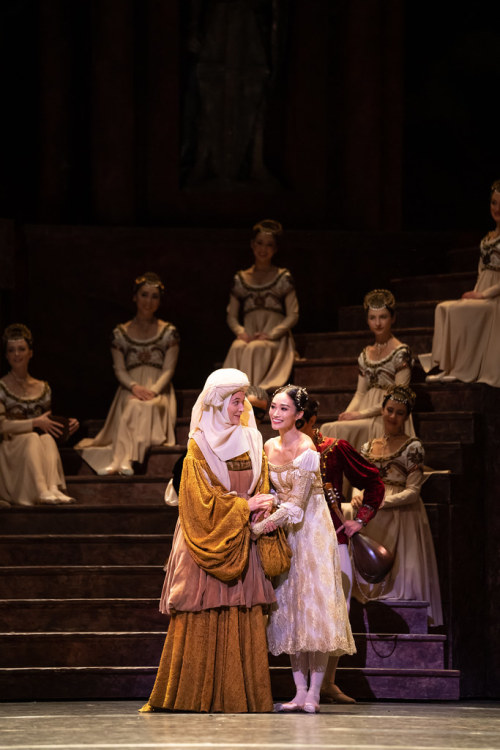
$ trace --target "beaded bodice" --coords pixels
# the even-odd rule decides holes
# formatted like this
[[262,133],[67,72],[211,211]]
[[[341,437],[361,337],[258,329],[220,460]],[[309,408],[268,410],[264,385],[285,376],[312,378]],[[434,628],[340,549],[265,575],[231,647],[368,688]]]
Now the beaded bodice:
[[360,375],[366,378],[368,382],[368,389],[374,388],[385,389],[394,384],[396,373],[406,368],[411,368],[411,352],[409,346],[405,344],[401,344],[388,355],[381,360],[375,361],[368,358],[366,347],[360,354],[358,361]]
[[119,325],[114,329],[112,337],[112,347],[120,351],[123,355],[127,371],[144,365],[162,370],[166,351],[170,347],[178,344],[179,338],[178,332],[174,325],[166,323],[156,336],[152,338],[143,340],[139,340],[131,338],[123,325]]
[[43,382],[43,389],[40,395],[36,398],[28,397],[22,397],[10,391],[3,381],[0,381],[0,400],[4,405],[6,418],[13,420],[33,419],[51,409],[51,389],[47,382]]
[[243,315],[253,311],[262,309],[285,314],[284,300],[288,293],[294,290],[295,286],[292,275],[288,269],[279,269],[275,278],[269,283],[262,285],[251,285],[245,279],[241,270],[234,276],[231,290],[231,294],[239,300]]
[[405,487],[407,476],[414,471],[422,471],[423,467],[425,454],[423,446],[420,440],[415,437],[411,437],[395,452],[387,456],[373,456],[373,443],[381,438],[372,440],[364,444],[361,450],[361,454],[378,468],[381,478],[385,485],[392,485],[398,487]]
[[489,269],[489,270],[500,271],[500,236],[488,240],[488,235],[481,240],[480,247],[481,259],[483,267]]

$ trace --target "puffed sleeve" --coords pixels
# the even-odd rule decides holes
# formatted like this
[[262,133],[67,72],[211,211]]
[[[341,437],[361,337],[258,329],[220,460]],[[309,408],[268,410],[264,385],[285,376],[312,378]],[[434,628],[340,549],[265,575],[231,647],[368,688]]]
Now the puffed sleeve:
[[[284,526],[288,524],[299,524],[302,520],[313,483],[318,477],[320,466],[320,455],[316,450],[308,449],[294,460],[293,483],[291,491],[285,495],[278,492],[279,506],[276,512],[272,514],[272,522],[279,526]],[[252,533],[257,536],[265,532],[265,528],[269,519],[265,519],[252,525]]]
[[33,431],[33,419],[19,420],[6,419],[5,405],[0,399],[0,433],[3,435],[13,435],[27,433]]
[[111,350],[113,364],[113,368],[116,377],[120,384],[127,389],[131,390],[133,386],[137,384],[129,374],[126,368],[125,359],[122,344],[122,339],[118,328],[115,328],[112,335]]
[[364,490],[363,504],[357,511],[356,518],[367,524],[376,513],[384,498],[385,488],[377,468],[362,456],[345,440],[338,440],[335,448],[338,453],[343,472],[352,486]]
[[226,309],[227,315],[226,319],[228,326],[236,336],[237,336],[245,332],[245,328],[239,323],[240,303],[241,305],[240,299],[237,293],[237,283],[238,279],[236,274],[233,281],[228,305]]
[[281,338],[291,330],[296,324],[299,318],[299,304],[295,290],[294,288],[289,291],[284,300],[285,312],[285,316],[281,322],[272,328],[268,335],[270,340],[277,340]]
[[194,560],[203,570],[221,580],[226,581],[234,580],[241,576],[248,562],[250,535],[249,523],[250,512],[247,500],[227,491],[212,472],[195,441],[191,440],[188,447],[188,452],[184,461],[179,492],[179,518],[186,543]]
[[168,344],[165,352],[162,369],[160,376],[151,387],[151,390],[157,394],[162,393],[171,381],[175,371],[179,353],[179,336],[175,326],[170,326],[168,334]]
[[397,352],[394,359],[395,373],[395,384],[408,386],[410,384],[411,376],[412,357],[411,352],[408,346],[404,344]]
[[406,461],[407,475],[405,488],[399,492],[385,497],[384,504],[381,510],[412,504],[418,500],[420,496],[420,492],[423,481],[423,469],[425,453],[422,445],[419,440],[415,440],[410,445],[406,451]]

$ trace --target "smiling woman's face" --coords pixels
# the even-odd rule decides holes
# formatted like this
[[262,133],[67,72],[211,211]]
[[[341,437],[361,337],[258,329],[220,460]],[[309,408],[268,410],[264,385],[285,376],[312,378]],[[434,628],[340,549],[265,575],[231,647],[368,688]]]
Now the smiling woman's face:
[[270,408],[269,413],[273,429],[278,430],[285,430],[294,427],[296,420],[302,417],[304,411],[298,411],[292,399],[285,393],[279,393],[274,396]]
[[238,425],[240,422],[241,416],[244,410],[245,391],[238,391],[231,396],[227,409],[230,424],[234,425]]

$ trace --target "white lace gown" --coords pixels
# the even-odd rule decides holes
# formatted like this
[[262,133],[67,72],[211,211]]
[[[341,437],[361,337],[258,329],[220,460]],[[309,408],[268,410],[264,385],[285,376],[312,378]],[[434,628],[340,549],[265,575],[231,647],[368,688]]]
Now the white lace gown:
[[277,604],[271,611],[268,627],[268,643],[270,652],[274,654],[318,651],[338,655],[355,653],[355,648],[342,587],[340,563],[336,535],[323,492],[319,466],[320,454],[309,448],[292,462],[279,466],[269,463],[270,478],[281,504],[273,517],[277,524],[287,529],[289,543],[293,554],[290,570],[279,578],[276,589]]

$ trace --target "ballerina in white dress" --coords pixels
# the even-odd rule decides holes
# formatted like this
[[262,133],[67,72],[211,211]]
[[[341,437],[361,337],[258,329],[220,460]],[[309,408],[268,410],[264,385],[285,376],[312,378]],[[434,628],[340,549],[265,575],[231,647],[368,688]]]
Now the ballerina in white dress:
[[269,651],[274,654],[289,653],[297,693],[292,701],[281,705],[283,711],[303,710],[310,713],[318,712],[320,689],[330,655],[353,654],[355,650],[341,579],[341,570],[336,535],[323,492],[319,462],[320,456],[310,438],[297,429],[302,425],[303,409],[309,399],[306,390],[297,386],[289,385],[278,389],[274,394],[270,409],[271,424],[280,434],[266,443],[265,450],[269,463],[270,478],[278,499],[278,508],[269,520],[260,521],[252,525],[253,534],[259,535],[277,526],[285,526],[288,532],[288,542],[292,550],[291,570],[279,577],[276,589],[277,604],[271,611],[268,627]]

